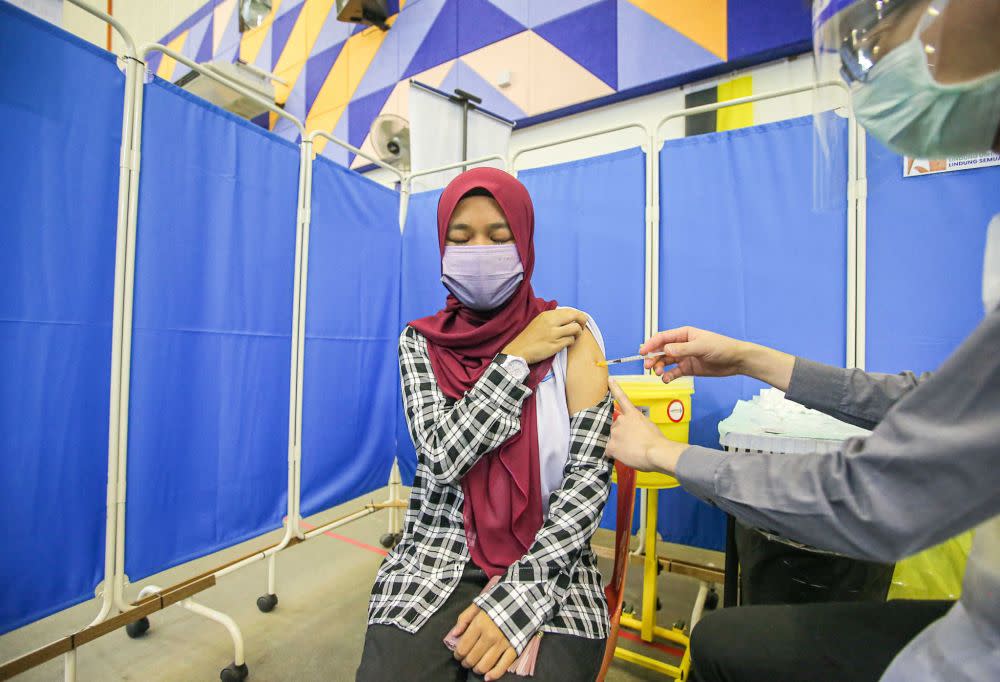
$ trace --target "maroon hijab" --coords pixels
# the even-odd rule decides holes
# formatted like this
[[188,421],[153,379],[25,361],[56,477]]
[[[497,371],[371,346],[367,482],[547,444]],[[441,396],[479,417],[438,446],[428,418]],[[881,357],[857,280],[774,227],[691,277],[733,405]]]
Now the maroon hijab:
[[[477,168],[461,174],[450,183],[440,197],[437,214],[440,251],[444,254],[448,224],[458,203],[470,190],[483,188],[495,198],[507,219],[524,269],[524,280],[504,306],[487,313],[471,310],[450,294],[443,310],[432,316],[413,321],[409,324],[426,338],[433,372],[442,391],[448,398],[459,399],[474,386],[497,354],[540,313],[555,308],[557,303],[536,298],[530,284],[534,263],[534,220],[533,207],[527,189],[511,175],[493,168]],[[520,431],[495,450],[481,457],[463,478],[464,506],[463,511],[467,541],[473,561],[491,577],[502,574],[530,548],[542,523],[541,492],[536,402],[534,393],[522,405]],[[548,372],[553,358],[531,366],[526,385],[533,391]]]

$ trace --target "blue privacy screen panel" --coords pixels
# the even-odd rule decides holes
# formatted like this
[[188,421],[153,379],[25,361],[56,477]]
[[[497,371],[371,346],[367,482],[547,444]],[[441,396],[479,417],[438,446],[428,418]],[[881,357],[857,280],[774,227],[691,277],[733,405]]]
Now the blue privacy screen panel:
[[928,371],[936,369],[983,317],[981,285],[986,229],[992,215],[1000,211],[1000,167],[993,167],[903,178],[903,159],[868,136],[867,149],[868,197],[867,205],[866,370],[896,373],[903,370]]
[[124,79],[111,56],[7,4],[0,2],[0,58],[6,66],[0,74],[0,185],[0,318],[0,480],[4,553],[0,566],[0,634],[92,597],[103,574],[108,445],[108,423],[119,154],[121,138]]
[[[635,148],[615,153],[521,172],[519,178],[529,190],[535,207],[536,225],[535,233],[536,263],[533,285],[537,295],[587,312],[594,318],[602,333],[608,358],[633,355],[644,338],[646,158],[641,149]],[[616,521],[616,492],[612,492],[601,523],[602,527],[614,529]],[[613,374],[641,374],[641,365],[626,364],[610,368]]]
[[308,516],[386,485],[395,453],[396,423],[399,399],[397,359],[400,243],[399,194],[319,156],[314,163],[306,318],[302,450],[302,512]]
[[[645,207],[645,156],[641,149],[635,148],[612,154],[520,172],[519,178],[529,190],[534,204],[536,222],[535,235],[536,261],[533,284],[536,295],[585,311],[593,317],[602,332],[608,358],[635,354],[644,339]],[[612,367],[612,374],[640,373],[642,368],[635,364]]]
[[[667,142],[661,152],[660,193],[660,329],[689,325],[756,342],[838,366],[844,365],[846,340],[846,199],[821,212],[813,209],[813,124],[811,116],[777,123]],[[679,489],[661,494],[660,530],[667,541],[721,549],[724,541],[724,517]],[[718,422],[730,414],[737,400],[751,398],[764,384],[747,378],[696,379],[692,408],[691,443],[718,448]],[[846,124],[839,122],[833,178],[846,189]]]
[[296,147],[247,122],[215,108],[158,79],[146,87],[143,129],[143,161],[140,182],[129,427],[126,569],[132,581],[279,527],[286,506],[289,389],[299,153]]
[[[440,254],[437,234],[436,213],[441,190],[413,194],[409,200],[405,227],[402,238],[400,304],[400,321],[397,327],[397,334],[411,321],[434,313],[443,308],[448,292],[440,281]],[[397,402],[396,423],[398,457],[403,480],[406,485],[412,485],[416,467],[416,456],[406,423],[401,400]]]

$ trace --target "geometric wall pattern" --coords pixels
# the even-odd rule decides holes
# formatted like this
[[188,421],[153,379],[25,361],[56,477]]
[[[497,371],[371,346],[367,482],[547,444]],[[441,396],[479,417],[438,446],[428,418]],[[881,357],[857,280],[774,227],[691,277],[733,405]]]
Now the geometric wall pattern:
[[[483,98],[483,107],[522,123],[540,115],[573,110],[617,95],[627,96],[693,79],[703,74],[809,49],[809,4],[798,0],[462,0],[400,0],[392,3],[389,32],[336,21],[335,0],[274,0],[272,12],[261,26],[239,35],[236,0],[212,0],[164,37],[162,42],[199,62],[213,59],[242,60],[274,73],[288,84],[277,86],[277,101],[311,128],[322,129],[365,149],[371,123],[379,114],[392,113],[407,117],[408,80],[414,79],[446,91],[459,87]],[[172,81],[187,69],[167,58],[150,62],[157,75]],[[274,116],[262,123],[281,135],[294,140],[298,132],[285,121]],[[360,165],[345,152],[331,145],[318,151],[340,163]],[[509,86],[497,85],[509,73]]]

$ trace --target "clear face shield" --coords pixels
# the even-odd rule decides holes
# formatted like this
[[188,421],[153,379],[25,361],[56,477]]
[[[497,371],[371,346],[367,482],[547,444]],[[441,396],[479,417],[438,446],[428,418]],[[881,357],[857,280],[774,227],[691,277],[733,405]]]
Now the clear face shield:
[[[853,115],[871,136],[898,153],[914,157],[936,159],[983,153],[998,145],[1000,122],[1000,0],[815,0],[813,11],[814,57],[817,83],[841,78],[849,87]],[[839,117],[832,109],[844,103],[843,93],[829,94],[834,88],[817,88],[814,99],[816,197],[820,206],[831,206],[835,195],[843,201],[844,159],[847,140],[844,110]]]

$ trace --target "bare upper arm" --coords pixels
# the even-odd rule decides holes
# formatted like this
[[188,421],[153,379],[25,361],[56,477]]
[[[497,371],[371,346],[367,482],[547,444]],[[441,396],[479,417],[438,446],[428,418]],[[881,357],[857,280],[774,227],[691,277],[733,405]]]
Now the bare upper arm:
[[569,414],[571,415],[600,403],[608,391],[608,369],[596,363],[605,359],[604,354],[591,332],[585,329],[573,346],[569,347],[567,359],[566,395]]

